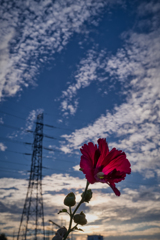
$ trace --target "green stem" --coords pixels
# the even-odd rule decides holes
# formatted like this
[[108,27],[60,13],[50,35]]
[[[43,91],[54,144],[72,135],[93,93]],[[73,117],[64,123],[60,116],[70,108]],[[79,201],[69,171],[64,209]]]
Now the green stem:
[[71,230],[72,231],[78,226],[78,222]]
[[83,197],[75,209],[73,213],[73,217],[74,215],[78,209],[81,204],[82,204],[86,194],[87,189],[88,189],[89,184],[88,180],[86,186],[84,193],[84,196]]
[[69,228],[63,240],[65,240],[71,231],[72,229],[71,230],[72,222],[73,218],[80,205],[82,204],[86,194],[87,188],[88,190],[89,182],[87,181],[84,193],[83,197],[75,209],[72,215],[71,207],[69,207],[70,213],[70,219]]
[[70,217],[69,230],[70,231],[72,224],[72,214],[71,205],[69,208],[70,213]]

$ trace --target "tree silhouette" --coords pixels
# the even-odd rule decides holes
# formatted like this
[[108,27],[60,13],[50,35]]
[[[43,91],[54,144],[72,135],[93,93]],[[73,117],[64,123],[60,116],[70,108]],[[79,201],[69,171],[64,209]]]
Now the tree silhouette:
[[3,234],[0,234],[0,240],[7,240],[7,236],[6,238],[5,234],[1,233]]

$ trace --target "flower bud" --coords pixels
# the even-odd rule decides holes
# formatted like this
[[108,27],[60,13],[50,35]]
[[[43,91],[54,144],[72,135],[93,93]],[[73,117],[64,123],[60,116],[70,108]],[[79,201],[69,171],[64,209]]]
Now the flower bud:
[[87,224],[87,219],[86,221],[85,215],[82,211],[80,214],[76,214],[74,217],[74,222],[78,224],[83,225]]
[[72,192],[70,193],[66,196],[64,200],[64,204],[67,206],[71,206],[70,207],[75,205],[76,204],[75,197],[74,193]]
[[81,196],[83,200],[83,202],[89,202],[90,201],[92,197],[92,193],[91,189],[89,189],[85,192],[87,193],[83,192],[81,195]]
[[67,232],[67,231],[66,227],[60,227],[62,228],[58,229],[55,235],[52,239],[53,240],[62,240],[62,239],[65,235]]
[[62,240],[62,236],[58,235],[57,235],[53,237],[52,240]]
[[58,230],[56,234],[60,235],[60,236],[64,237],[64,236],[67,232],[67,231],[66,227],[62,227],[59,229]]

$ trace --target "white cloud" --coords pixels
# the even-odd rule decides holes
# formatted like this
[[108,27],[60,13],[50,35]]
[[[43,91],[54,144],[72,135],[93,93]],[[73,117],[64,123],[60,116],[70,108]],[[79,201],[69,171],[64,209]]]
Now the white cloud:
[[[127,188],[123,189],[123,193],[120,198],[116,197],[114,193],[110,193],[110,194],[102,192],[102,187],[106,188],[106,184],[99,183],[91,185],[93,192],[93,196],[89,204],[83,205],[81,209],[85,212],[88,222],[87,226],[83,226],[84,234],[92,234],[93,230],[95,234],[99,234],[99,229],[101,229],[101,234],[106,237],[113,236],[117,237],[122,236],[132,236],[134,240],[134,237],[140,235],[142,236],[147,234],[151,236],[156,233],[160,234],[159,227],[159,223],[158,219],[159,213],[159,204],[160,194],[156,187],[151,188],[143,186],[139,186],[138,189],[129,189]],[[43,182],[43,197],[44,201],[45,223],[50,219],[60,224],[62,217],[65,222],[65,225],[68,226],[68,220],[69,218],[67,214],[58,215],[57,212],[64,207],[63,203],[65,196],[64,192],[72,191],[76,193],[76,201],[79,202],[82,189],[85,187],[86,180],[84,179],[75,178],[69,175],[59,174],[52,174],[54,175],[44,177]],[[2,231],[6,226],[10,226],[18,230],[22,209],[23,207],[28,185],[26,180],[9,178],[2,178],[0,182],[0,203],[3,207],[3,211],[1,214],[1,221],[5,224],[1,225]],[[10,231],[13,232],[13,228]]]
[[0,118],[0,124],[3,124],[4,122],[1,116]]
[[38,114],[44,113],[43,112],[44,110],[40,108],[38,109],[37,109],[30,111],[28,116],[26,120],[25,126],[20,128],[22,129],[21,130],[15,131],[11,134],[10,134],[9,138],[16,138],[20,136],[22,137],[22,135],[26,134],[31,131],[31,132],[35,130],[33,128],[35,123],[37,119]]
[[64,152],[65,153],[70,153],[70,149],[68,147],[64,146],[63,146],[59,148],[61,149],[60,150]]
[[[75,96],[76,96],[79,89],[87,87],[94,81],[100,81],[100,82],[105,80],[107,79],[103,76],[104,72],[103,67],[104,69],[104,58],[105,52],[104,50],[99,53],[95,52],[97,51],[93,49],[88,51],[86,58],[83,58],[79,63],[77,71],[74,77],[76,82],[75,83],[70,85],[67,90],[63,91],[62,94],[61,98],[64,99],[61,103],[61,107],[62,111],[68,114],[69,113],[72,115],[74,115],[77,109],[78,103],[78,99],[74,100]],[[102,70],[101,77],[97,72],[98,70]]]
[[145,2],[141,3],[138,8],[138,14],[141,16],[146,15],[152,13],[156,13],[160,11],[160,3],[156,2],[158,3],[151,1],[147,3]]
[[[69,114],[74,115],[77,109],[77,99],[75,100],[76,96],[81,88],[87,87],[94,81],[109,81],[109,88],[111,88],[111,79],[113,85],[116,79],[127,86],[129,83],[127,79],[130,76],[135,77],[132,82],[132,86],[145,76],[146,72],[150,80],[155,74],[154,78],[159,89],[159,85],[158,77],[159,72],[157,72],[159,64],[159,39],[160,31],[158,23],[159,23],[158,14],[159,14],[160,4],[151,2],[147,4],[145,2],[138,7],[138,14],[143,16],[151,13],[154,14],[147,28],[151,30],[148,34],[144,33],[138,33],[129,31],[128,33],[123,33],[124,39],[130,35],[129,39],[125,39],[126,43],[125,47],[119,50],[115,56],[108,57],[108,54],[106,50],[101,50],[100,53],[95,49],[89,50],[85,58],[81,60],[78,66],[74,77],[76,82],[72,84],[66,90],[62,92],[62,97],[61,108],[65,115]],[[148,20],[139,19],[141,20],[137,23],[141,28],[148,24]],[[140,83],[138,84],[138,88],[147,81],[147,85],[149,80],[145,79]],[[150,60],[150,55],[153,62],[148,60]],[[140,49],[140,53],[137,51]],[[153,96],[154,92],[151,93]],[[104,92],[106,95],[106,90]]]
[[32,130],[34,124],[37,118],[37,115],[43,113],[44,110],[42,109],[35,109],[37,110],[32,110],[29,114],[29,115],[26,121],[26,129],[24,130]]
[[5,151],[7,148],[7,146],[6,146],[2,143],[0,143],[0,151]]
[[83,33],[84,31],[82,26],[87,21],[92,23],[92,17],[99,14],[104,7],[108,4],[121,3],[121,1],[112,1],[108,0],[104,1],[84,0],[72,1],[74,0],[50,1],[39,1],[29,0],[24,2],[15,0],[12,1],[8,0],[1,3],[0,15],[1,17],[0,42],[1,40],[0,57],[1,55],[0,62],[1,69],[0,76],[0,99],[6,96],[12,96],[22,89],[23,86],[28,87],[29,84],[35,84],[35,77],[43,63],[49,60],[48,56],[51,58],[55,52],[58,52],[62,50],[72,36],[74,32]]
[[79,171],[80,167],[79,165],[75,165],[77,166],[73,166],[73,168],[75,171]]
[[147,170],[147,172],[146,170],[144,174],[146,179],[152,178],[156,176],[155,175],[153,171],[149,170]]
[[[82,146],[84,142],[92,141],[96,142],[99,137],[103,137],[107,138],[111,137],[115,137],[115,142],[108,143],[110,147],[116,147],[125,151],[132,164],[132,170],[141,172],[145,169],[150,169],[154,171],[160,164],[158,158],[160,152],[159,148],[160,130],[158,122],[160,121],[160,112],[159,108],[160,104],[160,83],[159,79],[160,73],[160,53],[159,49],[160,35],[160,28],[154,28],[153,25],[148,33],[140,33],[131,31],[128,33],[123,34],[125,42],[124,48],[118,50],[116,55],[109,57],[111,58],[104,57],[104,69],[109,75],[109,77],[121,82],[123,93],[126,97],[126,101],[119,106],[114,107],[112,112],[107,111],[106,115],[102,115],[93,123],[68,135],[62,135],[68,141],[68,145],[65,145],[70,151],[78,149]],[[152,173],[147,175],[151,177]],[[156,18],[154,15],[154,21]]]

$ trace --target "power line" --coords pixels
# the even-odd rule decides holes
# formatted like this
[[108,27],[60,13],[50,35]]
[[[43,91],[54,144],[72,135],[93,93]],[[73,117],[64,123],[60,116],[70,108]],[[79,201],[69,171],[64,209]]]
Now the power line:
[[[21,170],[21,169],[19,170],[17,169],[1,167],[0,170],[1,171],[3,171],[3,169],[7,169],[8,172],[18,172],[18,174],[20,170],[21,171],[31,172],[26,170]],[[151,184],[147,183],[143,183],[131,181],[127,181],[126,183],[133,183],[138,185],[143,184],[141,185],[146,185],[150,186],[153,185],[158,184],[160,183],[155,183]],[[53,168],[47,167],[41,167],[44,168],[46,170],[51,170],[63,172],[62,169]],[[20,163],[14,162],[14,164],[17,164],[29,166],[30,165]],[[74,171],[75,170],[65,170],[65,172],[69,172],[70,173]],[[0,160],[0,162],[8,162],[13,163],[9,161],[4,161]],[[47,184],[42,184],[45,185]],[[47,176],[46,174],[45,176]],[[50,186],[49,184],[48,186]],[[12,171],[9,171],[10,170]]]
[[[62,169],[53,168],[47,167],[41,167],[45,170],[52,170],[56,171],[64,172],[64,171],[62,171]],[[68,170],[65,170],[66,173],[67,172],[73,172],[73,169],[72,171]],[[30,171],[29,170],[29,172],[30,172]]]
[[[51,136],[49,136],[45,134],[43,134],[44,137],[56,140],[62,140],[60,138],[56,138]],[[26,132],[31,133],[35,132],[31,130],[26,130]],[[39,135],[39,134],[38,133],[38,135]]]
[[[4,124],[0,123],[0,125],[8,128],[14,129],[20,131],[25,130],[23,128],[19,128],[6,124],[2,123]],[[44,137],[56,140],[62,140],[60,138],[56,138],[51,136],[49,136],[45,134],[43,134]],[[31,130],[27,130],[26,128],[25,132],[32,133],[34,132]]]
[[[28,166],[31,166],[26,164],[21,163],[8,161],[0,160],[0,162],[6,162],[16,164]],[[52,170],[61,171],[62,173],[62,169],[52,168],[43,166],[42,168],[46,169],[47,170]],[[128,181],[127,179],[127,183],[140,184],[140,183],[141,182]],[[7,169],[21,171],[25,171],[29,172],[31,171],[23,170],[19,170],[6,167],[8,168]],[[152,185],[154,184],[145,183],[141,183],[143,185]],[[75,170],[69,170],[66,172],[72,172]],[[3,168],[0,168],[0,171],[2,169],[6,169],[7,168],[1,167]],[[60,160],[58,161],[62,161],[64,160]]]
[[[20,173],[17,171],[3,170],[2,171],[5,172],[10,172],[18,174],[16,173],[18,172],[20,174],[22,173]],[[1,172],[1,169],[0,170]]]
[[[5,169],[9,169],[7,168],[0,168],[0,171],[7,172],[17,173],[16,174],[18,173],[21,174],[20,171],[24,171],[29,172],[31,171],[23,170],[13,170],[15,169],[7,170],[3,170]],[[147,184],[147,183],[133,182],[129,181],[127,182],[133,183],[138,185],[142,184],[141,185],[151,186],[154,185],[155,186],[159,184],[160,183]],[[41,185],[52,186],[51,184],[50,184],[43,184]],[[57,169],[53,169],[51,170],[61,171],[63,170]],[[73,170],[71,171],[66,171],[70,173],[71,172],[73,172]],[[49,176],[47,175],[43,175],[43,177]],[[28,179],[24,179],[27,181],[28,181]],[[47,168],[46,170],[48,170]]]
[[[43,125],[46,126],[47,126],[51,128],[57,128],[69,131],[75,131],[75,128],[74,130],[72,129],[62,128],[47,124]],[[54,110],[54,115],[48,112],[44,111],[44,115],[46,115],[54,117],[56,116],[57,117],[61,117],[63,116],[59,116],[59,115],[55,113],[55,112]],[[34,107],[32,106],[29,107],[28,105],[23,104],[23,105],[19,103],[11,102],[16,105],[18,104],[22,106],[23,107],[25,106],[27,108],[31,111],[31,107],[32,108]],[[77,122],[81,121],[85,121],[88,120],[83,118],[79,117],[81,118],[74,117],[74,121],[79,121]],[[8,114],[9,114],[13,116],[14,115],[16,117],[18,117],[24,120],[27,120],[22,117],[17,116],[13,114],[8,113],[3,111],[0,111],[5,113]]]
[[32,143],[28,142],[23,142],[11,139],[3,137],[0,137],[0,139],[4,140],[5,141],[13,142],[21,144],[32,145]]
[[0,125],[6,127],[14,129],[20,131],[24,129],[20,128],[19,128],[9,125],[2,123],[4,124],[0,123]]
[[[19,169],[18,171],[18,169],[10,168],[6,167],[8,168],[2,167],[1,166],[0,171],[2,170],[3,172],[3,169],[12,170],[10,171],[17,172],[21,171],[26,172],[30,172],[30,170]],[[62,169],[53,168],[47,167],[41,167],[45,170],[51,170],[63,172]],[[73,170],[72,171],[66,170],[64,171],[67,172],[72,172]],[[20,165],[24,165],[26,164],[22,164]],[[27,166],[29,166],[28,164]]]
[[[33,155],[30,153],[24,153],[11,150],[6,149],[5,151],[10,152],[16,153],[18,154],[29,155]],[[43,149],[54,152],[62,152],[60,150],[47,148],[48,147],[43,147]]]
[[9,170],[13,170],[14,172],[14,170],[18,172],[21,171],[26,171],[27,173],[27,170],[21,170],[10,168],[6,167],[8,168],[2,167],[1,166],[0,170],[6,169]]
[[[20,117],[16,115],[9,113],[5,111],[1,111],[0,109],[0,112],[8,115],[11,116],[21,119],[26,121],[28,120],[22,117]],[[62,128],[58,127],[48,124],[41,123],[42,125],[50,128],[54,128],[55,129],[56,128],[61,129],[65,130],[63,129],[72,131],[74,130]],[[36,123],[34,120],[33,123]],[[4,125],[4,124],[3,123],[3,125]]]
[[[48,167],[43,166],[42,168],[46,170],[50,170],[61,171],[62,173],[62,169],[60,169]],[[8,161],[0,160],[0,162],[6,162],[16,164],[22,165],[29,166],[29,165],[21,163]],[[31,171],[24,170],[20,170],[9,168],[2,168],[4,167],[0,168],[1,169],[7,169],[21,171],[25,171],[29,172]],[[127,183],[139,184],[141,183],[132,181],[127,181]],[[140,184],[144,185],[152,185],[154,184],[142,183]],[[72,171],[68,170],[69,171],[65,170],[68,172],[72,172],[75,170],[70,170]],[[60,160],[58,161],[62,161],[64,160]]]
[[27,120],[26,119],[15,115],[10,113],[8,113],[4,111],[0,110],[1,113],[9,115],[23,120]]
[[[52,128],[56,129],[54,128],[59,129],[70,131],[73,132],[71,131],[76,131],[74,129],[66,128],[58,127],[53,125],[47,124],[42,123],[43,125],[50,128]],[[0,109],[0,112],[5,114],[8,115],[18,118],[22,120],[26,121],[28,120],[24,118],[16,115],[14,114],[9,113],[5,111],[1,111]],[[36,123],[34,120],[33,123]]]
[[74,129],[66,128],[59,127],[55,126],[47,125],[49,124],[44,124],[44,126],[49,126],[53,128],[65,130],[73,132],[74,131],[76,131]]
[[[28,173],[30,173],[30,171],[29,170],[25,170],[19,169],[21,170],[9,168],[8,167],[6,168],[2,167],[1,166],[0,171],[7,171],[16,173],[20,173],[20,171]],[[45,167],[42,168],[45,170],[51,170],[58,171],[62,172],[62,170],[58,169],[53,169]],[[65,172],[71,173],[73,171],[65,170]],[[49,175],[42,175],[44,177]]]
[[21,165],[30,166],[30,165],[16,162],[13,161],[1,160],[0,161],[1,162],[9,163]]
[[54,152],[62,152],[60,150],[54,149],[49,148],[44,146],[43,149]]
[[33,155],[30,153],[24,153],[11,150],[6,149],[5,151],[19,154],[26,155]]
[[46,126],[51,128],[55,128],[57,127],[47,124],[43,124]]
[[44,158],[49,160],[60,161],[66,162],[75,163],[75,162],[67,160],[62,160],[58,159],[58,160],[56,158],[56,160],[50,157],[43,156],[42,158]]
[[[67,160],[59,160],[61,159],[56,160],[46,157],[42,157],[42,160],[44,158],[50,160],[55,160],[51,162],[54,162],[52,163],[61,162],[67,162],[77,164],[75,162]],[[15,163],[23,165],[25,165],[25,164],[20,163],[12,161],[10,161],[0,160],[0,162],[4,162]],[[30,155],[27,153],[21,153],[19,154]],[[31,166],[29,165],[27,165],[27,166]],[[18,153],[17,151],[16,153]]]
[[[26,164],[13,161],[3,160],[0,159],[0,162],[10,163],[20,165],[29,166],[31,165]],[[42,166],[42,168],[48,169],[57,170],[55,169],[50,167]],[[67,162],[66,160],[58,160],[60,161]],[[72,163],[73,163],[73,162],[72,161]],[[60,169],[59,168],[59,170],[60,170]],[[61,169],[61,171],[62,171],[62,170]]]
[[[44,114],[50,116],[55,117],[53,116],[62,117],[60,116],[54,112],[54,115],[48,112],[44,111]],[[33,106],[29,106],[24,104],[23,105],[19,103],[18,104],[21,105],[23,108],[25,106],[27,108],[31,111],[32,108],[33,110]],[[87,119],[77,118],[74,117],[75,120],[82,121],[86,120]],[[14,102],[11,103],[17,105],[17,103]],[[17,117],[16,114],[15,116]],[[3,112],[4,112],[4,111],[3,110]],[[7,113],[6,112],[6,114],[7,114]]]

